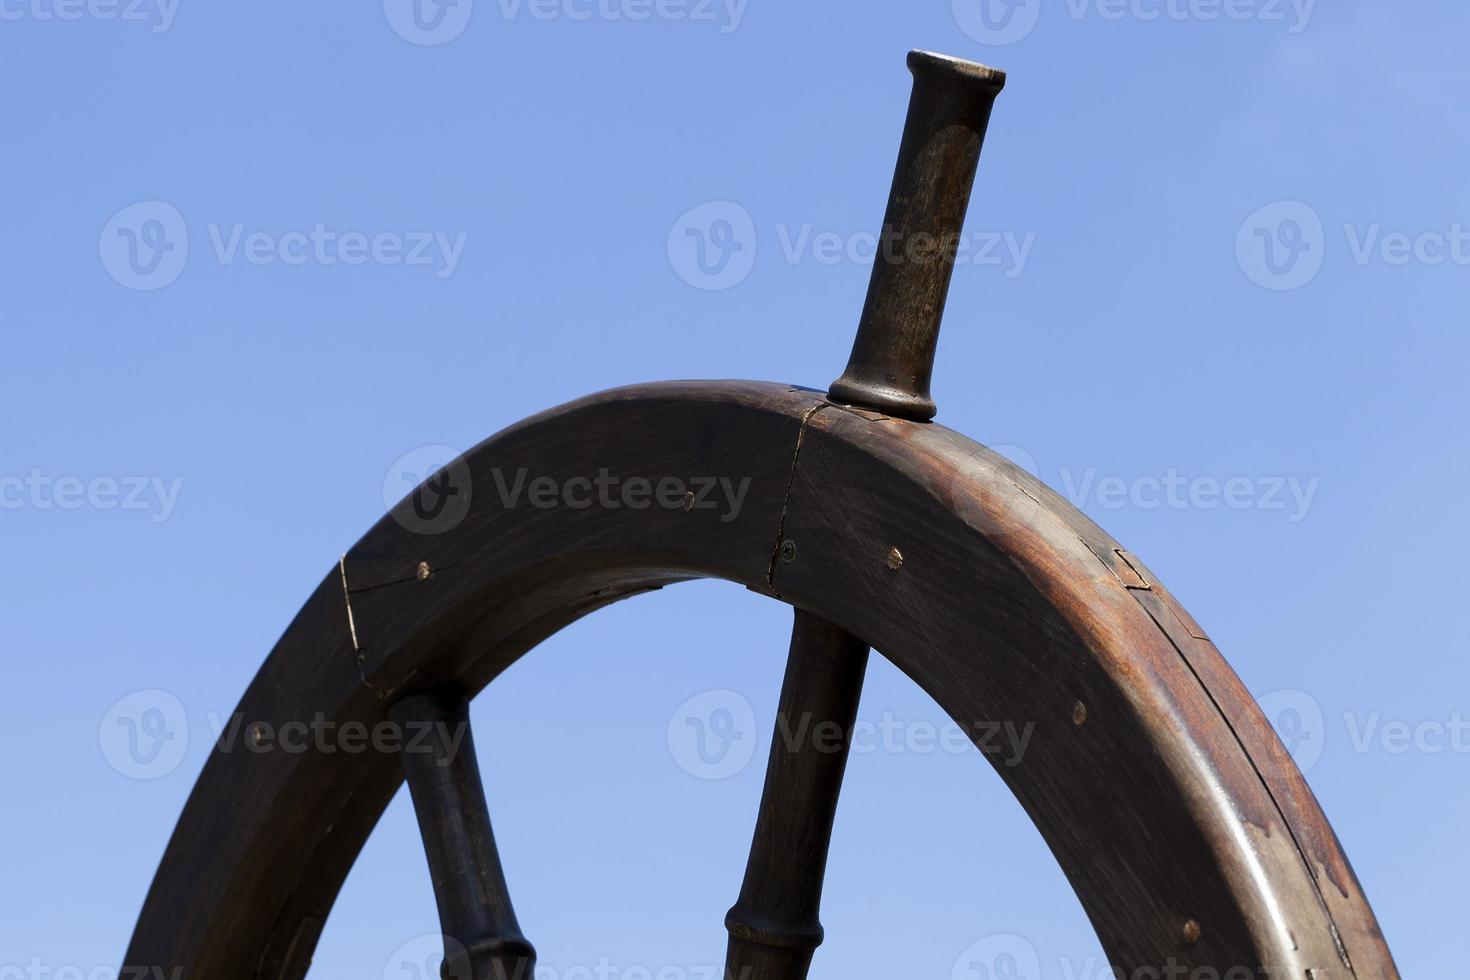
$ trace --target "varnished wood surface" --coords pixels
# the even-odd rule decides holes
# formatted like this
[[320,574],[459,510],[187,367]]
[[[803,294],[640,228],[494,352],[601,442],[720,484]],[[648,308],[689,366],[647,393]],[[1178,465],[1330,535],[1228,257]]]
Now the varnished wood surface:
[[857,716],[869,652],[863,641],[805,610],[797,609],[754,836],[739,897],[725,918],[730,935],[724,977],[728,980],[803,980],[824,934],[819,913],[830,841],[854,725]]
[[534,980],[535,952],[518,925],[496,845],[470,725],[468,702],[458,691],[442,689],[415,693],[394,701],[388,715],[408,735],[400,752],[427,858],[446,945],[444,977],[465,980]]
[[[476,498],[464,523],[442,536],[417,534],[386,517],[327,575],[262,667],[238,708],[247,721],[379,720],[395,695],[449,682],[472,694],[537,642],[583,614],[628,595],[693,577],[723,577],[809,610],[867,642],[916,680],[959,724],[1035,723],[1034,736],[1020,764],[991,761],[1035,822],[1079,896],[1114,965],[1244,968],[1294,980],[1397,977],[1371,910],[1326,820],[1286,752],[1220,654],[1147,569],[1066,502],[1003,459],[948,429],[830,405],[819,392],[754,382],[686,382],[618,389],[536,416],[486,441],[466,456]],[[184,811],[139,919],[126,963],[183,967],[182,980],[301,977],[342,879],[401,778],[397,757],[215,751]],[[607,469],[624,477],[724,476],[752,481],[738,519],[701,509],[503,508],[491,489],[495,467],[565,480]],[[782,539],[796,542],[794,561],[775,560]],[[974,847],[998,846],[977,828]]]

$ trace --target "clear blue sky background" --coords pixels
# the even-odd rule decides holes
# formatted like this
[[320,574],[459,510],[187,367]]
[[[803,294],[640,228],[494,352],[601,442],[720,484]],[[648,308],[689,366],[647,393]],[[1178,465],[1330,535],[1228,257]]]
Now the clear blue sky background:
[[[869,273],[863,262],[786,253],[790,238],[872,232],[880,220],[909,90],[904,52],[920,46],[983,60],[1011,72],[994,117],[968,228],[1032,242],[1024,260],[958,270],[934,384],[944,422],[1032,466],[1154,567],[1291,733],[1406,973],[1417,980],[1464,976],[1466,740],[1440,741],[1470,707],[1465,634],[1467,251],[1441,251],[1469,215],[1464,3],[1319,3],[1305,20],[1290,4],[1246,3],[1241,21],[1139,0],[1118,19],[1081,0],[1002,4],[852,0],[761,1],[639,20],[474,0],[470,18],[419,36],[401,4],[179,4],[135,8],[152,19],[55,18],[51,0],[4,0],[1,19],[0,322],[0,577],[6,803],[0,822],[0,966],[101,969],[118,964],[158,858],[208,750],[210,714],[226,715],[307,593],[379,514],[396,459],[426,444],[466,448],[515,419],[589,391],[646,379],[749,376],[825,386],[844,362]],[[726,688],[750,702],[757,742],[768,740],[789,626],[787,610],[730,586],[707,582],[636,600],[584,621],[521,662],[475,704],[495,823],[523,925],[558,979],[602,961],[695,978],[724,951],[721,920],[738,887],[761,780],[759,763],[717,782],[687,773],[665,729],[691,695]],[[904,977],[977,977],[960,952],[997,933],[1019,936],[1047,979],[1095,975],[1098,943],[1045,847],[979,754],[907,751],[856,755],[838,817],[815,978]],[[397,950],[437,925],[407,798],[399,796],[351,875],[320,945],[313,978],[408,978]],[[260,264],[228,249],[230,234],[312,232],[465,234],[456,265],[322,262]],[[114,704],[141,688],[189,725],[166,748],[176,763],[134,779],[118,761],[120,722],[138,703]],[[681,215],[714,200],[743,241],[729,288],[713,289],[678,246]],[[942,723],[940,711],[891,666],[872,665],[862,717]],[[108,480],[156,479],[130,506],[106,506]],[[1174,474],[1191,490],[1155,506],[1152,486]],[[1236,501],[1210,505],[1210,482],[1235,479]]]

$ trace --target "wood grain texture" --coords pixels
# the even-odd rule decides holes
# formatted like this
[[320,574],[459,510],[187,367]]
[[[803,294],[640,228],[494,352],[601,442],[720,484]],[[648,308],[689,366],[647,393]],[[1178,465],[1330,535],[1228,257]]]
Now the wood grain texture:
[[[443,535],[416,534],[390,515],[372,529],[314,593],[249,687],[238,710],[247,721],[378,720],[394,696],[449,683],[472,695],[548,634],[616,599],[690,578],[723,577],[815,613],[870,644],[920,684],[960,724],[1035,723],[1034,735],[1019,764],[990,757],[1057,857],[1117,967],[1239,967],[1293,980],[1398,976],[1365,897],[1305,782],[1229,667],[1148,570],[1061,498],[995,454],[946,429],[843,408],[808,390],[750,382],[685,382],[618,389],[527,419],[466,454],[474,501],[462,523]],[[127,954],[128,965],[182,967],[182,980],[299,979],[344,876],[402,776],[395,757],[377,753],[252,753],[219,746],[208,763],[165,853]],[[625,479],[710,476],[752,481],[737,518],[698,508],[504,507],[494,489],[495,473],[522,469],[563,481],[605,469]],[[781,540],[795,541],[795,560],[776,561]]]
[[395,701],[389,715],[402,736],[400,752],[428,862],[445,943],[444,977],[468,980],[534,980],[535,951],[518,924],[496,845],[470,725],[468,701],[456,689],[418,692]]
[[726,980],[804,980],[824,932],[818,915],[832,830],[858,709],[869,652],[863,641],[805,610],[797,609],[753,840],[740,893],[725,919],[730,934],[724,974]]

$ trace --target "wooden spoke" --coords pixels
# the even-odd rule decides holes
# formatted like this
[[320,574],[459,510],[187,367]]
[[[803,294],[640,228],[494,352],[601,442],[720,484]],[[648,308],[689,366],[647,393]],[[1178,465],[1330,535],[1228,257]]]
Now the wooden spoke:
[[803,980],[824,934],[819,919],[819,906],[832,827],[868,658],[867,644],[819,617],[798,609],[754,838],[739,898],[725,920],[730,934],[725,975],[728,980]]
[[406,696],[390,708],[391,718],[402,728],[402,757],[431,873],[446,949],[443,975],[450,980],[532,980],[536,954],[517,923],[495,843],[469,723],[468,701],[458,692],[431,692]]

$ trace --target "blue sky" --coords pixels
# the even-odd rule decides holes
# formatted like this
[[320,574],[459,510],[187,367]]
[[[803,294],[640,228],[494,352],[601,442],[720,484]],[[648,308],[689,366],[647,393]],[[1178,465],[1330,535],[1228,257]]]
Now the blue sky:
[[[406,460],[430,446],[462,450],[518,418],[590,391],[651,378],[752,377],[824,386],[842,369],[866,288],[865,238],[880,223],[908,93],[905,51],[929,47],[1007,69],[981,168],[934,376],[940,420],[1028,465],[1147,561],[1198,618],[1292,741],[1368,892],[1406,977],[1462,976],[1470,670],[1463,633],[1467,394],[1464,302],[1469,266],[1464,5],[1272,0],[1030,0],[1023,2],[460,0],[460,5],[197,4],[188,0],[0,0],[1,157],[0,374],[0,642],[8,678],[0,729],[7,751],[0,970],[99,977],[119,962],[148,883],[212,736],[305,596],[395,496]],[[557,980],[608,964],[614,977],[701,975],[724,951],[722,917],[740,884],[789,629],[788,611],[728,585],[701,582],[623,604],[576,625],[518,664],[475,703],[476,736],[520,920]],[[874,658],[860,717],[907,733],[853,756],[834,840],[816,977],[891,977],[919,949],[914,975],[965,978],[994,950],[1035,952],[1037,978],[1100,976],[1101,949],[1044,845],[981,757],[914,737],[946,720],[898,671]],[[313,978],[407,978],[436,917],[410,808],[397,798],[354,870],[319,947]],[[753,762],[713,780],[668,731],[713,703],[748,730]],[[126,751],[129,727],[164,737],[144,762]]]

